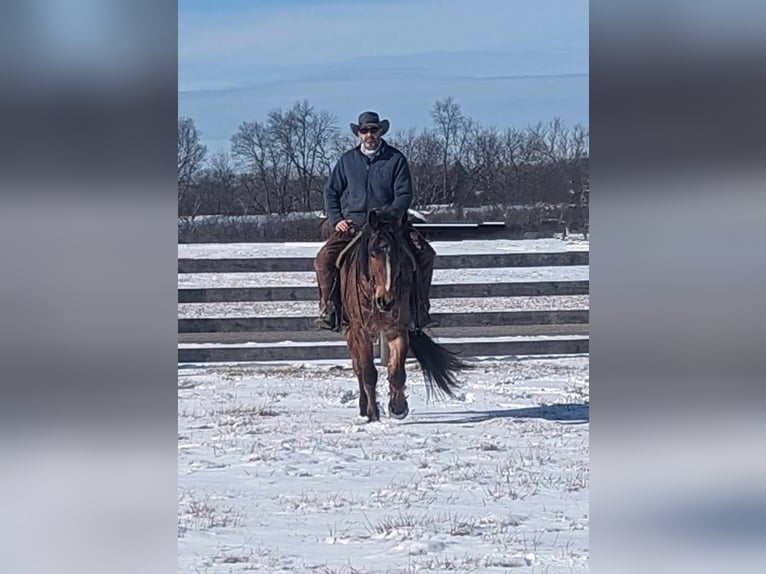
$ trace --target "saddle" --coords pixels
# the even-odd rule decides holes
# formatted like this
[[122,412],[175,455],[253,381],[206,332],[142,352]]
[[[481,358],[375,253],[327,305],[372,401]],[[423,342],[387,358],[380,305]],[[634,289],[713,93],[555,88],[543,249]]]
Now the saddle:
[[[345,262],[349,254],[363,236],[362,232],[357,232],[350,242],[346,245],[336,258],[335,267],[339,271],[335,273],[327,300],[329,324],[324,327],[340,333],[344,323],[344,319],[339,272]],[[403,250],[412,263],[414,274],[413,280],[416,282],[420,280],[420,271],[414,251],[416,248],[406,232],[404,241],[400,244]],[[417,325],[421,324],[421,304],[417,287],[410,290],[410,307],[412,311],[413,323]]]

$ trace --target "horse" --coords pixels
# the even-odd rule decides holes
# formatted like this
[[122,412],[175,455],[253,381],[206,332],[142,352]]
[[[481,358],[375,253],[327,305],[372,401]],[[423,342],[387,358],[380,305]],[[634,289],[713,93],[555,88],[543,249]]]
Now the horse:
[[370,422],[379,420],[380,415],[376,394],[378,374],[374,361],[373,342],[378,335],[385,338],[388,348],[387,374],[389,399],[388,410],[391,417],[402,420],[410,413],[405,390],[406,377],[405,362],[410,350],[420,365],[429,393],[440,391],[452,397],[459,385],[456,378],[459,371],[469,367],[457,355],[436,342],[427,334],[414,326],[416,261],[409,237],[410,228],[405,215],[399,218],[372,211],[369,215],[366,224],[357,230],[354,238],[339,256],[336,264],[339,269],[341,309],[347,347],[352,359],[352,366],[359,383],[359,414]]

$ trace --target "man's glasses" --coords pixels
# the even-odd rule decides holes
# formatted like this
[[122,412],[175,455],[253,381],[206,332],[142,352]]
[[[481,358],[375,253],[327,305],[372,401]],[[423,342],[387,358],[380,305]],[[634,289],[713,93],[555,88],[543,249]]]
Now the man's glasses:
[[380,128],[374,127],[371,127],[367,128],[360,128],[359,131],[360,133],[365,134],[370,133],[374,134],[378,132]]

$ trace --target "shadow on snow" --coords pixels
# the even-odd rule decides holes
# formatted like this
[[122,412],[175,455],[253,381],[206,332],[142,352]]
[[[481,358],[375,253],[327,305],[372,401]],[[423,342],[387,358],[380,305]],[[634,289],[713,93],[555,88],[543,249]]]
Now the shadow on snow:
[[541,406],[512,409],[482,410],[436,411],[413,413],[414,418],[401,424],[457,424],[476,423],[499,418],[542,419],[553,421],[572,423],[589,423],[589,402],[578,404],[556,404]]

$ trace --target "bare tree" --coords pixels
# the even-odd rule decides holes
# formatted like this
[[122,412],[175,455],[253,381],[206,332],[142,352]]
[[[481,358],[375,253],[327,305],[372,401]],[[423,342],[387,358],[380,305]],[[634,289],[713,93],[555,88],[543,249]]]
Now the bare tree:
[[[403,151],[408,159],[415,189],[414,207],[446,203],[458,206],[525,204],[540,203],[545,211],[562,204],[568,207],[568,217],[581,213],[587,233],[589,150],[588,129],[578,125],[569,130],[560,118],[523,129],[509,128],[502,131],[493,126],[486,128],[466,117],[451,96],[436,102],[431,112],[432,126],[424,129],[413,128],[390,135],[388,141]],[[232,137],[230,151],[215,153],[204,167],[207,151],[193,120],[180,117],[178,128],[178,169],[179,215],[193,219],[199,214],[285,213],[292,210],[313,210],[322,205],[321,192],[334,163],[340,155],[358,143],[347,129],[339,130],[334,116],[317,110],[305,100],[294,103],[288,110],[274,109],[261,121],[243,122]]]
[[201,169],[208,149],[200,141],[200,133],[196,127],[193,119],[185,117],[179,117],[178,122],[178,161],[177,165],[178,169],[178,183],[179,187],[188,187],[193,184]]
[[311,210],[313,205],[321,205],[321,192],[324,178],[330,174],[333,143],[339,130],[335,125],[335,118],[327,112],[317,112],[306,100],[296,103],[285,113],[278,109],[269,113],[269,130],[276,144],[289,160],[296,174],[302,208],[307,211]]
[[178,216],[185,222],[187,232],[191,233],[194,229],[196,217],[200,214],[203,204],[202,192],[197,185],[207,150],[205,146],[200,142],[200,134],[192,118],[178,117],[178,125],[177,144],[178,148],[177,167]]
[[589,131],[581,125],[577,124],[573,128],[569,138],[568,139],[568,147],[566,151],[567,156],[572,160],[588,157],[589,155]]
[[192,234],[196,228],[197,218],[201,213],[203,206],[203,194],[199,188],[188,188],[180,186],[178,188],[178,219],[184,223],[184,234]]
[[590,187],[589,164],[589,132],[582,126],[578,124],[572,130],[568,139],[566,152],[567,164],[567,172],[569,176],[573,202],[576,206],[577,217],[585,239],[588,239],[589,225],[589,195]]
[[[257,122],[243,122],[231,140],[231,154],[249,176],[242,179],[242,183],[249,191],[254,204],[259,205],[267,213],[285,213],[287,208],[286,196],[291,174],[290,159],[284,155],[272,137],[269,127]],[[263,203],[259,200],[263,196]]]
[[439,183],[440,148],[436,136],[432,131],[424,129],[419,132],[412,128],[406,131],[397,132],[396,137],[391,139],[392,145],[396,145],[408,158],[415,194],[413,207],[422,207],[440,202],[441,189]]
[[245,216],[248,211],[247,203],[242,200],[238,193],[238,177],[228,152],[220,151],[210,156],[209,167],[206,171],[206,181],[208,189],[208,195],[216,200],[216,206],[215,213],[225,213],[229,214],[240,213]]
[[497,200],[498,183],[501,176],[500,147],[500,138],[496,128],[483,129],[475,125],[466,141],[462,163],[468,175],[468,187],[464,190],[460,190],[460,202],[467,203],[476,202],[480,196],[483,202]]
[[585,229],[587,225],[588,194],[588,153],[589,137],[587,131],[580,125],[571,130],[566,127],[561,119],[557,117],[547,124],[539,124],[529,131],[533,146],[541,161],[538,172],[548,179],[540,186],[540,190],[547,190],[549,196],[558,207],[560,213],[559,220],[565,237],[572,226],[577,225]]
[[447,203],[452,195],[448,181],[450,158],[459,159],[460,146],[464,143],[459,136],[464,132],[466,125],[466,119],[458,105],[451,96],[445,99],[436,102],[431,112],[435,128],[435,132],[441,148],[442,198]]
[[282,132],[287,131],[286,124],[287,122],[281,109],[277,108],[269,113],[266,129],[266,135],[268,142],[266,149],[266,160],[271,168],[273,185],[279,205],[279,213],[286,213],[293,209],[294,199],[291,195],[294,168],[290,150],[290,143],[284,139],[288,136]]

